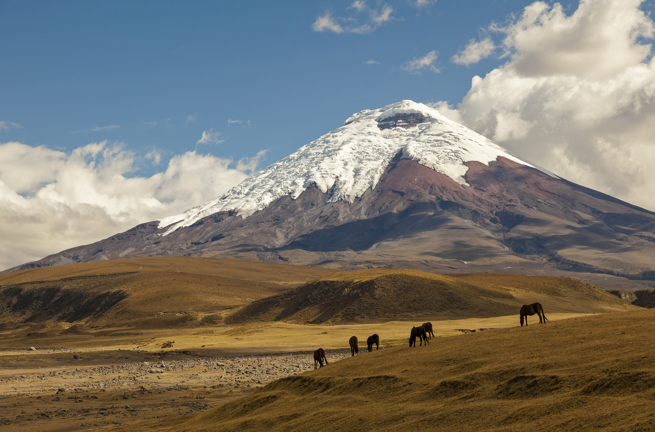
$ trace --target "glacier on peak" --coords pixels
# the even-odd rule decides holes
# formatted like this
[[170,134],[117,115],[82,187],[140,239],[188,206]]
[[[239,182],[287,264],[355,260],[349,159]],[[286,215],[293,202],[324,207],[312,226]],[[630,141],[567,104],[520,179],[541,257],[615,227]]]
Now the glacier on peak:
[[188,210],[183,214],[165,218],[160,221],[159,228],[167,228],[165,235],[181,227],[188,226],[205,217],[221,211],[233,211],[244,217],[263,209],[280,197],[288,195],[295,199],[313,183],[324,193],[331,191],[330,203],[342,200],[352,202],[377,185],[386,168],[396,155],[402,152],[402,158],[412,160],[443,174],[463,185],[467,184],[464,177],[468,169],[464,162],[477,161],[487,165],[501,156],[525,165],[532,166],[511,155],[499,146],[481,135],[447,118],[434,109],[420,103],[406,100],[375,110],[363,110],[353,115],[340,127],[305,145],[292,154],[254,174],[220,197]]

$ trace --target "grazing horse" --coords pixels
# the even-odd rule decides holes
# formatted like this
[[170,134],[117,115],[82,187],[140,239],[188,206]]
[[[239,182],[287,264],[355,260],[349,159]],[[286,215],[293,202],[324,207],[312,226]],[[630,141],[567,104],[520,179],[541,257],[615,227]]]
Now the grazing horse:
[[358,345],[358,340],[356,336],[352,336],[349,341],[350,349],[351,347],[351,352],[352,356],[353,356],[359,352]]
[[324,361],[327,366],[328,362],[326,358],[324,350],[320,348],[315,351],[314,352],[314,367],[316,370],[317,364],[321,365],[318,367],[323,367],[323,363]]
[[409,345],[410,347],[414,346],[415,348],[415,341],[417,337],[420,339],[420,346],[422,346],[423,341],[425,341],[427,346],[428,342],[429,344],[425,329],[421,326],[417,327],[413,327],[410,334]]
[[422,325],[422,326],[425,330],[427,335],[430,339],[434,336],[432,323],[431,322],[427,322]]
[[374,344],[376,345],[376,350],[379,350],[379,336],[376,334],[375,334],[367,338],[368,353],[369,352],[371,352]]
[[545,315],[542,305],[539,303],[535,303],[528,305],[523,305],[520,310],[520,323],[522,327],[525,319],[525,325],[528,326],[527,317],[528,315],[532,316],[536,313],[539,317],[540,324],[544,323],[548,321]]

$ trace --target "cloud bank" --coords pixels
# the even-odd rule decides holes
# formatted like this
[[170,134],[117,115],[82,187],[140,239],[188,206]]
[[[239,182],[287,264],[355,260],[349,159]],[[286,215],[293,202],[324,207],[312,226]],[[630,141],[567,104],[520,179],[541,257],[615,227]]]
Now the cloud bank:
[[473,77],[471,89],[451,116],[459,116],[465,124],[502,145],[518,156],[538,164],[567,179],[604,192],[655,211],[655,65],[651,43],[655,26],[650,17],[641,10],[642,0],[582,0],[575,11],[567,15],[561,5],[537,1],[526,7],[520,15],[501,26],[493,24],[483,31],[499,41],[473,41],[452,60],[462,64],[472,64],[491,52],[491,46],[497,46],[506,62],[483,77]]
[[[93,242],[130,228],[138,224],[176,214],[221,195],[246,178],[257,166],[265,153],[261,152],[252,158],[234,163],[230,160],[199,154],[193,151],[173,157],[164,170],[149,177],[141,177],[133,175],[139,162],[135,155],[123,149],[120,145],[105,142],[91,143],[68,154],[42,146],[34,147],[17,142],[0,144],[0,238],[0,269],[4,269],[79,245]],[[157,160],[161,157],[157,153],[146,157]]]

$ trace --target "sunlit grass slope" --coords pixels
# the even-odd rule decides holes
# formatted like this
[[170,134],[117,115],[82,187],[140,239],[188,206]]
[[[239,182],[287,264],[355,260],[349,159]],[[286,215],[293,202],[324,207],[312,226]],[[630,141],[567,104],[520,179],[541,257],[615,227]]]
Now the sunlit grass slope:
[[29,270],[0,275],[0,304],[6,305],[0,316],[0,322],[13,323],[57,321],[75,322],[98,326],[130,325],[160,327],[217,323],[222,319],[220,312],[284,291],[308,281],[330,274],[332,270],[319,268],[207,258],[175,257],[151,257],[103,261]]
[[573,278],[567,278],[486,273],[466,275],[440,275],[414,270],[370,269],[335,273],[307,283],[293,290],[254,302],[228,318],[229,323],[238,323],[281,320],[298,323],[350,323],[383,322],[391,320],[426,319],[457,319],[475,317],[489,317],[515,314],[526,303],[541,302],[547,312],[576,313],[603,312],[626,308],[625,302],[597,287]]
[[613,431],[643,431],[655,429],[655,310],[605,314],[509,329],[495,329],[461,336],[433,339],[428,346],[414,348],[396,347],[359,355],[311,372],[277,381],[245,398],[233,401],[176,427],[177,431],[265,430],[269,431],[318,430],[352,431],[357,430],[523,431],[527,430],[572,431],[604,430]]

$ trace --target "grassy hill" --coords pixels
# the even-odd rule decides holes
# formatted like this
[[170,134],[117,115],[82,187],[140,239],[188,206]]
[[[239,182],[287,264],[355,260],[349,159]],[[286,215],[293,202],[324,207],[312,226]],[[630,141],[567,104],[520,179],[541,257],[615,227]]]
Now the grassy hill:
[[[428,346],[414,348],[394,347],[346,359],[317,370],[277,381],[244,398],[238,399],[175,427],[175,431],[257,430],[280,431],[321,429],[339,431],[363,430],[522,431],[529,430],[572,431],[604,430],[609,431],[643,431],[655,429],[655,310],[602,314],[539,325],[491,330],[459,336],[434,339]],[[163,423],[156,430],[168,430]]]
[[148,257],[150,258],[123,259],[28,270],[0,275],[0,322],[4,327],[29,323],[64,322],[103,327],[131,325],[139,327],[170,327],[194,325],[210,325],[221,321],[225,311],[280,292],[334,272],[328,269],[219,259],[182,257]]
[[441,275],[411,270],[373,269],[334,273],[281,294],[255,301],[226,319],[229,324],[281,320],[297,323],[360,323],[415,319],[452,319],[499,316],[516,314],[521,305],[540,301],[547,312],[603,312],[623,307],[623,301],[597,287],[572,278],[544,277],[489,273],[452,275]]

